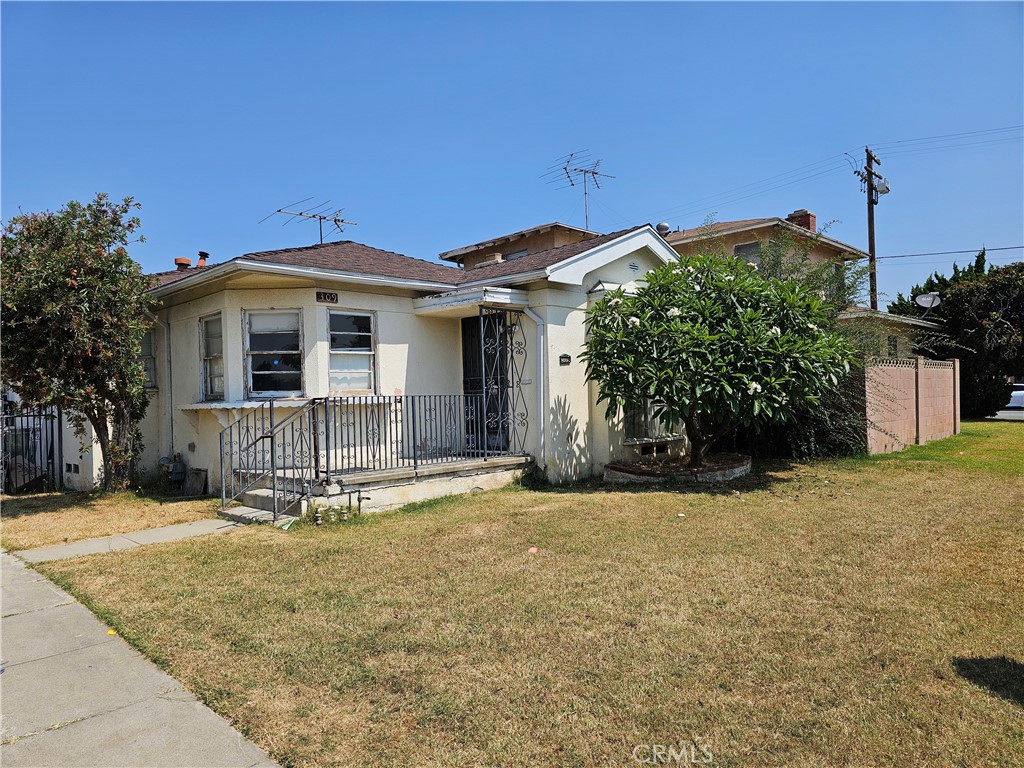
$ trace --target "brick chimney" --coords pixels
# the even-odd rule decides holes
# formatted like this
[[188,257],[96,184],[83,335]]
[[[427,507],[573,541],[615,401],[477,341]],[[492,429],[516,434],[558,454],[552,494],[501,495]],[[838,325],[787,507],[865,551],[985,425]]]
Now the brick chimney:
[[174,263],[178,271],[183,271],[189,269],[191,266],[191,259],[184,257],[179,257],[174,259]]
[[801,209],[793,212],[786,217],[786,221],[808,230],[813,233],[816,232],[816,216],[806,209]]
[[201,268],[206,266],[206,262],[208,257],[209,257],[209,253],[203,251],[199,251],[196,266],[196,268]]

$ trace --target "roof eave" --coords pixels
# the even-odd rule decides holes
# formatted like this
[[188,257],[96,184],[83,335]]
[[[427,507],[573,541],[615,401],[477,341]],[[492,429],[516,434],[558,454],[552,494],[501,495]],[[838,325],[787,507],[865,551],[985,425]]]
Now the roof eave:
[[244,271],[289,276],[315,277],[320,276],[335,280],[379,287],[391,287],[430,291],[455,289],[456,284],[437,281],[428,281],[409,278],[397,278],[338,270],[254,261],[240,258],[213,267],[204,271],[150,290],[151,294],[159,298],[201,284],[207,280],[229,275],[236,272]]

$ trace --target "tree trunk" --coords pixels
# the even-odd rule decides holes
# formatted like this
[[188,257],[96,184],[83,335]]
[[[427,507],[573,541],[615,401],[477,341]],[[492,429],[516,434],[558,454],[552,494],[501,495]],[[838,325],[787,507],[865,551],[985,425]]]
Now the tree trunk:
[[106,414],[91,412],[87,414],[87,418],[93,429],[95,441],[99,444],[103,466],[102,485],[104,491],[111,491],[113,478],[112,474],[113,460],[111,448],[110,435]]
[[683,420],[690,446],[688,466],[691,468],[698,468],[703,466],[704,457],[708,444],[704,434],[700,426],[699,416]]

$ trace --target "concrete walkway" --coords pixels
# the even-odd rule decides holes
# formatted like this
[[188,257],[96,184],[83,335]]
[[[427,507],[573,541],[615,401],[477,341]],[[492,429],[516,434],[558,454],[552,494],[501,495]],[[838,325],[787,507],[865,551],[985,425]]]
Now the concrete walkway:
[[19,551],[17,556],[29,563],[36,563],[132,548],[146,544],[163,543],[215,533],[222,533],[239,528],[238,524],[228,520],[215,518],[156,528],[106,537],[86,540],[66,544]]
[[236,768],[274,767],[276,763],[176,682],[127,645],[73,598],[8,554],[0,555],[2,620],[0,691],[2,710],[0,717],[0,762],[5,768],[91,766],[201,768],[217,766]]

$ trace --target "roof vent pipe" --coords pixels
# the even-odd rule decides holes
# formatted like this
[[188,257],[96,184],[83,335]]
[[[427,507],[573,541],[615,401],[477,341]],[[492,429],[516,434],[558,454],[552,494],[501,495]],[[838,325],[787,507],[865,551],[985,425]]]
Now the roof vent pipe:
[[206,261],[210,254],[204,251],[199,251],[196,266],[196,268],[201,268],[206,266]]
[[656,225],[656,231],[660,236],[665,237],[671,230],[671,226],[666,222],[662,222]]
[[183,271],[189,269],[191,266],[191,259],[183,257],[179,257],[174,259],[174,263],[178,271]]

